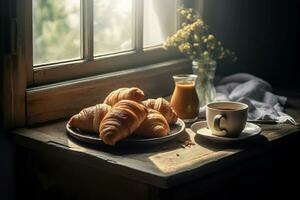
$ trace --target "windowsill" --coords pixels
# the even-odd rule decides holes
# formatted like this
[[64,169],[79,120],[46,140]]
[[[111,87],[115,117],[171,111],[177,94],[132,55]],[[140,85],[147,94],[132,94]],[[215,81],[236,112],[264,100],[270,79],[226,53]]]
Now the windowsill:
[[[119,149],[103,146],[95,147],[80,143],[71,139],[66,135],[65,130],[66,120],[60,121],[46,124],[33,128],[25,128],[13,130],[13,137],[18,145],[44,153],[50,152],[58,156],[64,155],[69,158],[100,169],[104,171],[142,183],[160,188],[169,188],[213,174],[219,173],[228,168],[238,165],[244,161],[259,157],[275,151],[281,151],[284,146],[280,146],[280,141],[284,141],[295,136],[299,136],[300,127],[287,124],[261,124],[262,132],[260,136],[255,139],[233,146],[226,146],[214,145],[206,141],[199,140],[188,127],[186,132],[174,140],[166,144],[149,148],[123,148]],[[289,109],[288,113],[295,117],[296,121],[300,121],[300,111],[295,109]],[[196,144],[183,149],[182,145],[189,137]]]
[[109,92],[121,87],[139,87],[145,92],[146,98],[151,97],[156,97],[165,96],[171,93],[174,85],[172,78],[172,75],[176,74],[191,73],[192,70],[190,61],[186,59],[177,59],[154,64],[116,72],[93,76],[70,81],[30,88],[26,90],[26,102],[27,114],[26,112],[27,125],[46,122],[51,120],[55,120],[71,116],[81,110],[82,108],[90,106],[103,101]]

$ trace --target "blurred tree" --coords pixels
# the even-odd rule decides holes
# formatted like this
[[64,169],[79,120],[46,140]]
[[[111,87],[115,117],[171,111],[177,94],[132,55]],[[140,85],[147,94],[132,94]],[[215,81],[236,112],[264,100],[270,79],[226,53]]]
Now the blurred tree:
[[94,50],[96,55],[102,54],[124,50],[133,49],[132,42],[133,21],[132,0],[109,0],[111,1],[103,0],[95,0],[94,3]]
[[[80,55],[80,1],[72,2],[57,0],[46,1],[44,0],[33,0],[33,58],[34,64],[38,64],[43,63],[59,61],[79,57]],[[68,10],[66,5],[71,2],[71,6]]]

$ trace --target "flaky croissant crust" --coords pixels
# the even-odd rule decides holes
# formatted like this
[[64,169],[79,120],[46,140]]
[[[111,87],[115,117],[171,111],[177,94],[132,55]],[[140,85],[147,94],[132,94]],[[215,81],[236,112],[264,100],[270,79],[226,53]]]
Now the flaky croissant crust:
[[104,117],[111,108],[112,107],[106,104],[97,104],[97,105],[85,108],[79,112],[79,113],[72,116],[69,121],[69,125],[75,128],[77,128],[83,131],[93,132],[98,133],[99,129],[100,123]]
[[149,138],[162,137],[168,135],[170,131],[170,128],[168,123],[164,116],[159,112],[155,110],[151,109],[148,109],[148,113],[146,118],[138,128],[135,132],[135,134]]
[[145,101],[141,102],[147,107],[153,109],[159,112],[165,117],[169,124],[175,124],[178,118],[178,116],[176,112],[174,110],[170,105],[168,101],[161,97],[160,98],[154,99],[149,99]]
[[121,88],[113,91],[105,98],[104,103],[112,106],[116,104],[118,102],[122,100],[130,100],[134,101],[139,102],[144,98],[144,92],[140,89],[136,87],[133,87],[129,88]]
[[113,107],[106,115],[100,124],[99,130],[100,134],[100,138],[108,145],[115,145],[118,141],[127,137],[133,133],[137,129],[147,116],[148,112],[147,108],[143,105],[131,100],[121,100],[113,106]]

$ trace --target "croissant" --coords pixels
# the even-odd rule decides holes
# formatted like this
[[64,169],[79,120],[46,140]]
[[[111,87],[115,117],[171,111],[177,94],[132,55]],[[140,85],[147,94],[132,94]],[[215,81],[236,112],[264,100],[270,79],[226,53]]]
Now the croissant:
[[177,114],[170,105],[168,101],[163,98],[159,97],[161,98],[153,99],[149,99],[145,101],[142,102],[146,107],[159,111],[166,119],[169,124],[175,124],[178,118]]
[[170,133],[170,128],[168,123],[164,116],[159,112],[155,110],[151,109],[149,109],[148,112],[148,114],[146,118],[135,132],[136,135],[140,135],[149,138],[160,137],[168,135],[169,131]]
[[131,100],[121,100],[113,106],[111,110],[109,111],[100,124],[99,130],[100,134],[100,138],[104,141],[105,144],[111,145],[115,145],[118,141],[127,137],[133,133],[137,129],[147,116],[148,112],[147,108],[143,105]]
[[104,117],[111,108],[112,107],[106,104],[97,104],[97,105],[86,108],[82,110],[77,114],[71,117],[68,123],[69,123],[69,125],[75,128],[85,131],[98,133],[99,129],[100,123]]
[[132,100],[138,102],[140,102],[144,97],[144,93],[141,89],[134,87],[130,88],[121,88],[111,92],[106,98],[105,97],[104,103],[112,106],[121,100]]

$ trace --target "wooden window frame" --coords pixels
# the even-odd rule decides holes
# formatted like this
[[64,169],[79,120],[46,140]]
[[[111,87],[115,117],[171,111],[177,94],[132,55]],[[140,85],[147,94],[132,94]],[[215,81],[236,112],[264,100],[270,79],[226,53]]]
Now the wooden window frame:
[[[85,61],[75,61],[67,65],[59,64],[33,68],[32,61],[32,17],[31,19],[32,7],[31,0],[15,1],[14,5],[17,12],[11,17],[17,21],[16,48],[16,53],[7,56],[11,67],[4,70],[6,73],[11,75],[5,86],[12,100],[10,105],[5,105],[11,114],[7,121],[9,121],[10,127],[21,127],[25,125],[31,125],[61,118],[67,117],[77,112],[82,108],[100,102],[108,91],[124,85],[129,86],[138,86],[145,90],[147,97],[155,97],[169,95],[173,87],[172,75],[180,73],[191,73],[191,61],[181,58],[179,53],[175,51],[166,51],[159,47],[150,48],[143,51],[136,49],[135,52],[124,52],[114,56],[108,55],[98,59]],[[196,0],[192,5],[198,9],[203,7],[203,0]],[[92,44],[89,42],[83,46],[87,49],[91,49]],[[82,91],[90,91],[86,96],[82,95]],[[139,37],[138,43],[142,43],[142,37]],[[81,97],[74,102],[76,95]],[[142,33],[137,30],[135,34]]]

